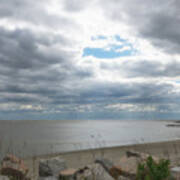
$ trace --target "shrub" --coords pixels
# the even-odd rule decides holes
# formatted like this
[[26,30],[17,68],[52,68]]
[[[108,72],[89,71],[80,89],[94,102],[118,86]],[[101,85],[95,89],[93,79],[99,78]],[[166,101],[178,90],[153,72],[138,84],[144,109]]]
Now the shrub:
[[162,180],[173,179],[171,178],[170,167],[170,162],[171,161],[162,159],[158,162],[155,162],[151,156],[149,156],[146,161],[145,163],[141,163],[138,165],[136,177],[137,180]]

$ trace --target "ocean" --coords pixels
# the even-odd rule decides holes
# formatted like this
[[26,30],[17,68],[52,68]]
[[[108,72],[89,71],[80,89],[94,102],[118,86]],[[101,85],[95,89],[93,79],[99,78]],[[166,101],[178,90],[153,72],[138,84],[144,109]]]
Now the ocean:
[[[151,142],[156,142],[165,141],[176,140],[180,139],[180,127],[178,127],[180,123],[172,121],[166,121],[160,120],[156,121],[148,120],[125,120],[127,121],[119,120],[60,120],[52,121],[54,120],[24,121],[0,121],[0,159],[7,153],[12,153],[22,157],[29,157],[41,155],[46,155],[56,153],[75,151],[98,148],[118,146]],[[176,124],[177,126],[166,126],[169,124]]]

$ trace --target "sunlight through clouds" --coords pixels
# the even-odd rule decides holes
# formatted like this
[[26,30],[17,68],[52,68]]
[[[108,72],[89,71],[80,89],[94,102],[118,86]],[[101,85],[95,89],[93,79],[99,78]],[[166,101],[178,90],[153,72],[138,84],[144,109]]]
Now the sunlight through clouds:
[[3,0],[0,4],[0,105],[0,114],[2,118],[13,119],[24,119],[28,112],[30,118],[39,119],[52,116],[55,119],[76,118],[73,114],[85,118],[87,113],[89,118],[93,117],[104,118],[104,113],[108,113],[110,118],[115,111],[118,120],[122,113],[124,118],[130,112],[132,118],[135,114],[143,112],[143,117],[148,116],[148,112],[152,113],[152,117],[161,118],[163,111],[170,115],[175,112],[175,118],[179,112],[180,104],[179,100],[180,96],[179,74],[180,70],[180,51],[179,13],[180,3],[174,0],[170,1],[164,0],[150,1],[134,0],[136,1],[124,0],[119,1],[113,0],[94,0],[90,1],[78,0],[42,0],[35,2],[24,0]]

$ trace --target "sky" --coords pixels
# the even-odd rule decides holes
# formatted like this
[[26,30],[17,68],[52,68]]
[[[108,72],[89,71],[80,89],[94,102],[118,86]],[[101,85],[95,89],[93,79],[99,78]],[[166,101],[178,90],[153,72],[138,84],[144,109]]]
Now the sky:
[[37,1],[21,0],[1,0],[0,7],[0,119],[4,120],[49,119],[150,119],[179,119],[180,115],[180,6],[180,1],[176,0],[95,0],[88,1],[82,0],[41,0]]

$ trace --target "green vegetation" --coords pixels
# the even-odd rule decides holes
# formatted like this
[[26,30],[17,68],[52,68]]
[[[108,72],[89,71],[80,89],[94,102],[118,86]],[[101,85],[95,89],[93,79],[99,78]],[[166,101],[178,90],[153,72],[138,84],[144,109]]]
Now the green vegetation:
[[170,162],[171,161],[162,159],[158,162],[155,162],[151,156],[149,156],[146,161],[145,163],[141,163],[138,165],[136,179],[139,180],[167,180],[174,179],[171,177],[170,168]]

